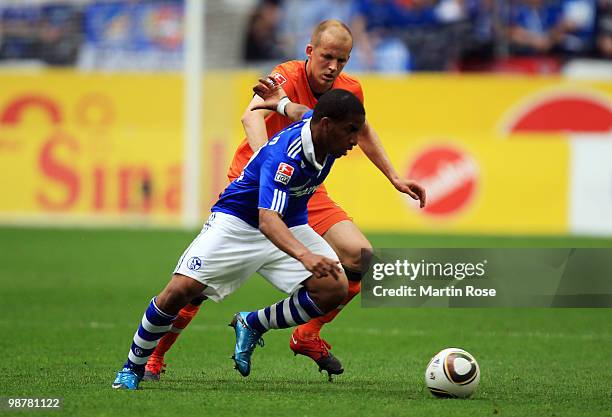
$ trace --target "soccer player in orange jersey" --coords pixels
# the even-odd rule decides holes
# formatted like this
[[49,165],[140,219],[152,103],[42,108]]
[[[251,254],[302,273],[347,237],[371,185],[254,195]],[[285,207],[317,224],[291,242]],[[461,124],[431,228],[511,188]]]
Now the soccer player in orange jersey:
[[[320,370],[326,370],[330,375],[343,373],[342,363],[330,353],[331,346],[319,336],[323,325],[332,321],[344,306],[354,298],[360,291],[362,249],[371,249],[370,243],[343,209],[331,199],[322,184],[311,198],[308,207],[309,225],[326,240],[338,255],[349,280],[349,294],[339,307],[325,315],[296,328],[290,339],[290,348],[296,354],[308,356],[318,364]],[[353,43],[352,33],[345,24],[337,20],[326,20],[316,27],[306,48],[307,61],[288,61],[277,66],[270,75],[284,90],[290,100],[313,108],[321,95],[331,89],[340,88],[350,91],[363,102],[364,98],[360,82],[355,78],[342,72],[349,58]],[[242,121],[246,136],[236,151],[228,173],[230,181],[238,177],[254,152],[276,133],[289,125],[292,121],[278,113],[267,110],[252,110],[264,101],[256,94],[243,114]],[[425,204],[425,190],[415,182],[400,177],[391,163],[375,131],[367,122],[359,139],[359,146],[376,167],[382,172],[396,189],[419,201],[422,208]],[[144,380],[157,380],[164,366],[164,354],[173,344],[181,330],[185,328],[197,312],[204,297],[194,300],[180,312],[170,332],[162,338],[147,364]]]

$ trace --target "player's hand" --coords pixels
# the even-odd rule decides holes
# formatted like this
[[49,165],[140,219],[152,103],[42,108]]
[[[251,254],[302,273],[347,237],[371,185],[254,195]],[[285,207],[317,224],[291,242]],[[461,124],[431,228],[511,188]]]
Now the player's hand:
[[337,280],[342,272],[343,272],[338,261],[319,255],[311,253],[301,256],[300,260],[307,270],[313,273],[314,278],[322,278],[330,275]]
[[412,199],[420,201],[420,208],[425,207],[426,203],[426,193],[425,188],[416,182],[411,180],[403,179],[399,179],[393,183],[396,189],[401,192],[409,195]]
[[253,91],[264,100],[264,102],[253,107],[251,110],[276,110],[278,104],[280,100],[287,95],[282,87],[276,83],[272,77],[268,76],[268,77],[259,79],[259,83],[253,87]]

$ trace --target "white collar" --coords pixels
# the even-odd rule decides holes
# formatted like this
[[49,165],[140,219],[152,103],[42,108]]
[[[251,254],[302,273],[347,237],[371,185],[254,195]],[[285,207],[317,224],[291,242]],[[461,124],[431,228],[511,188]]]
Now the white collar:
[[323,166],[316,160],[314,145],[312,141],[311,126],[311,119],[308,119],[301,129],[302,146],[306,159],[319,171],[323,170]]

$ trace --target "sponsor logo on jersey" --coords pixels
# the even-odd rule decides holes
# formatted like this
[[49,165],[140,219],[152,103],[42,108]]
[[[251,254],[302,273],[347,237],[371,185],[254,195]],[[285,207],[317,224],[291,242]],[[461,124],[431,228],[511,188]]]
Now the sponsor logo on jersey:
[[454,215],[467,207],[474,197],[478,184],[479,169],[473,158],[465,152],[454,147],[443,145],[428,148],[416,157],[408,171],[408,178],[415,180],[425,188],[427,195],[427,204],[421,212],[427,215],[439,217],[445,217]]
[[198,257],[192,257],[188,260],[187,265],[187,267],[191,270],[198,270],[201,268],[202,264],[202,262],[200,258]]
[[316,186],[312,186],[307,188],[300,189],[295,191],[292,188],[290,195],[293,197],[300,197],[304,195],[307,195],[312,194],[317,190],[318,186],[317,184]]
[[271,78],[275,81],[276,85],[282,85],[287,82],[287,80],[282,74],[278,73],[273,73],[271,76]]
[[278,167],[275,175],[274,180],[283,184],[286,185],[288,184],[294,171],[294,169],[291,165],[281,162]]

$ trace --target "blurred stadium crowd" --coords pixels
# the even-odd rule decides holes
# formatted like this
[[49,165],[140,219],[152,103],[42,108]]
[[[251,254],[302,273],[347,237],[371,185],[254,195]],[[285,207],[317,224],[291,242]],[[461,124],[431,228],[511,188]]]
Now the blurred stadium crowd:
[[[417,71],[512,71],[546,73],[560,72],[565,64],[579,58],[612,62],[612,0],[208,0],[206,4],[206,63],[208,68],[237,68],[247,66],[265,66],[287,59],[302,58],[312,29],[319,21],[329,18],[339,18],[351,26],[356,42],[348,70],[393,73]],[[184,0],[0,0],[0,65],[76,66],[85,70],[179,70],[182,66]]]

